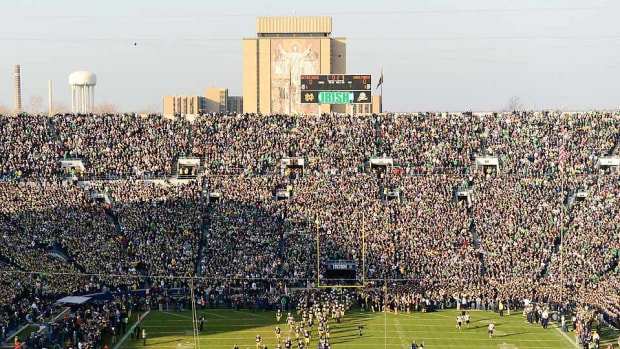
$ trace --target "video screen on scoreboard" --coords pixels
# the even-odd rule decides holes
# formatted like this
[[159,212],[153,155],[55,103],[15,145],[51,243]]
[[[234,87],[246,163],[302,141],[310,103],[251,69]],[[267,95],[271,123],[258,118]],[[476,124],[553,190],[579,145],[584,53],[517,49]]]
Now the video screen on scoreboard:
[[321,282],[321,285],[326,286],[350,286],[359,284],[359,280],[357,278],[358,265],[353,260],[330,260],[324,263],[324,269],[322,273],[324,277]]
[[323,286],[346,286],[355,285],[359,283],[357,279],[356,270],[325,270],[325,276],[321,282]]
[[372,89],[371,74],[318,74],[316,75],[301,75],[300,79],[301,91],[369,91]]

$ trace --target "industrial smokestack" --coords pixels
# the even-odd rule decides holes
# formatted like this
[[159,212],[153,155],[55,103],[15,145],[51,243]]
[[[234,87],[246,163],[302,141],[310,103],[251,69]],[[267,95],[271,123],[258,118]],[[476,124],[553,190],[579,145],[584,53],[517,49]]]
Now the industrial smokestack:
[[21,95],[21,82],[20,69],[20,65],[15,65],[14,68],[14,78],[15,100],[15,114],[19,114],[22,112]]

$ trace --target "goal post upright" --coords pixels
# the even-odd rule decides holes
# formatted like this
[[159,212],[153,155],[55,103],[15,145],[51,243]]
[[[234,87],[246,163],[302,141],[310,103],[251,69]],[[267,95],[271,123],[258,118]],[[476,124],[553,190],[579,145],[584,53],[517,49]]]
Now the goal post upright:
[[365,287],[366,283],[365,279],[366,271],[365,265],[366,263],[365,259],[366,253],[365,232],[365,216],[364,212],[361,213],[362,217],[362,287]]
[[320,224],[319,220],[319,216],[317,215],[316,220],[315,218],[316,234],[317,255],[316,257],[317,261],[317,287],[319,288],[321,287],[320,282],[320,233],[319,224]]

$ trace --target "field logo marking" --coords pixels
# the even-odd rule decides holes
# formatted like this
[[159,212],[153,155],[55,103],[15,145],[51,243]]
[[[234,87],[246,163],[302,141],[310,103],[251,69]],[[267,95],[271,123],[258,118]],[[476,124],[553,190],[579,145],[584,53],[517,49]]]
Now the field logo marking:
[[498,348],[501,349],[518,349],[518,347],[512,344],[509,344],[504,342],[504,343],[498,345]]

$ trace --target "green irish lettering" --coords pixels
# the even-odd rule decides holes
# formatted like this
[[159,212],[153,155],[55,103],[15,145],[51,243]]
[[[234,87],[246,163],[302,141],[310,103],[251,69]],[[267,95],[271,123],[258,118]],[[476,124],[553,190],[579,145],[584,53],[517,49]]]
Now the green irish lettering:
[[318,102],[322,104],[343,104],[354,103],[354,93],[347,91],[322,91],[318,93]]

